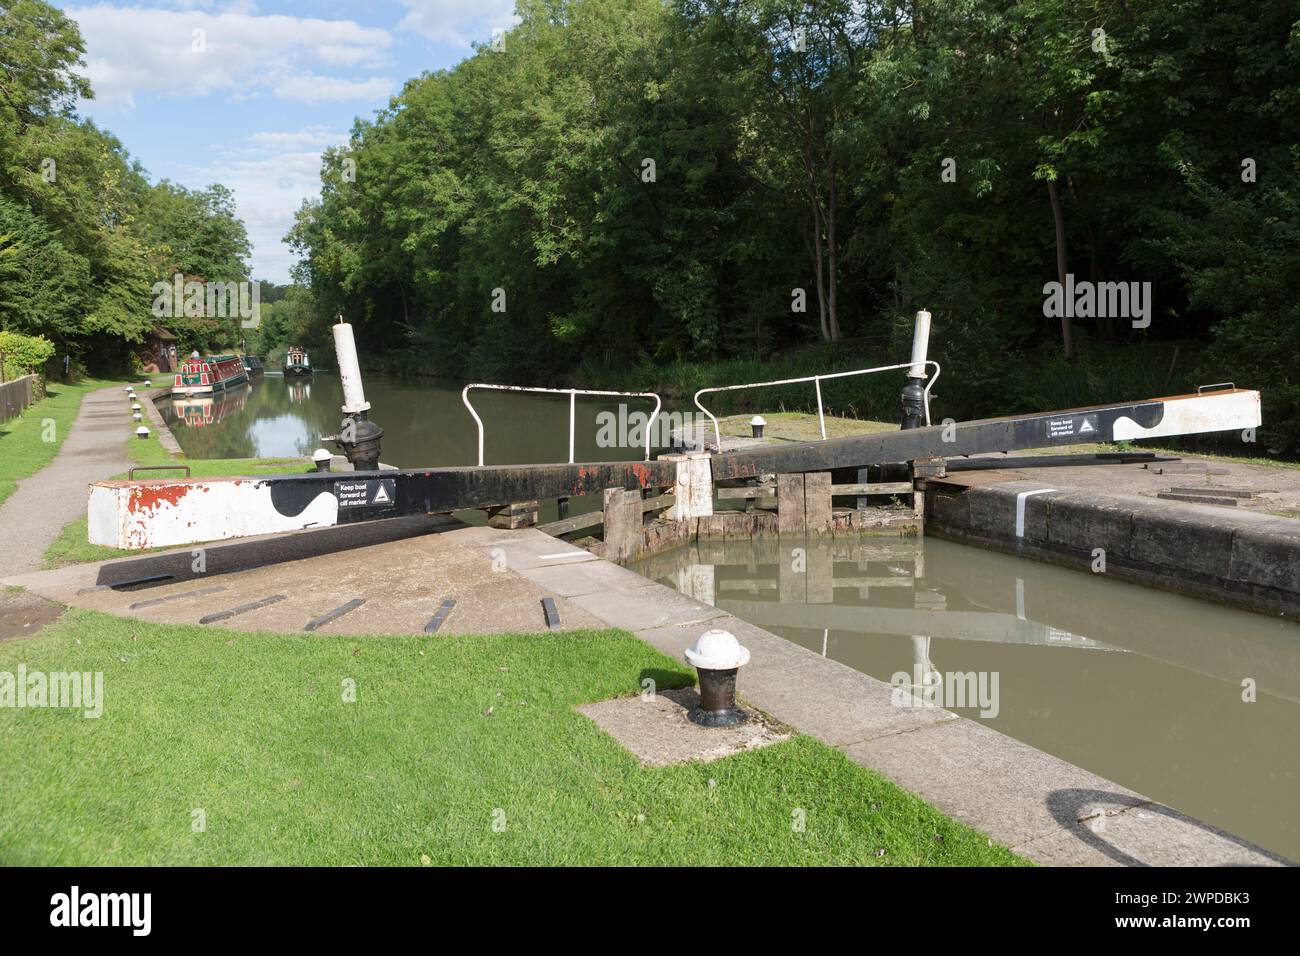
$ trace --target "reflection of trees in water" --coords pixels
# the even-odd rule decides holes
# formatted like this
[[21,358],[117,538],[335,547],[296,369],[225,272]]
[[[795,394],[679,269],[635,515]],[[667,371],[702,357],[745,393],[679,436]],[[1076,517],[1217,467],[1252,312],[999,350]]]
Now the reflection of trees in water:
[[178,419],[170,399],[160,399],[158,405],[187,455],[196,458],[239,458],[256,457],[259,453],[257,435],[268,431],[270,423],[288,418],[301,422],[307,433],[305,438],[297,440],[292,448],[260,449],[267,456],[308,454],[321,444],[321,436],[337,432],[341,418],[341,389],[337,379],[329,376],[315,376],[311,381],[288,381],[281,377],[268,375],[253,383],[251,392],[240,402],[233,402],[221,411],[219,419],[203,427],[188,427]]
[[322,445],[321,436],[337,433],[343,416],[340,408],[342,400],[340,380],[332,376],[316,375],[306,380],[294,380],[281,377],[267,377],[262,384],[264,393],[258,401],[252,403],[252,413],[249,423],[250,430],[256,428],[257,423],[290,417],[302,422],[307,433],[306,437],[300,440],[293,452],[306,455]]

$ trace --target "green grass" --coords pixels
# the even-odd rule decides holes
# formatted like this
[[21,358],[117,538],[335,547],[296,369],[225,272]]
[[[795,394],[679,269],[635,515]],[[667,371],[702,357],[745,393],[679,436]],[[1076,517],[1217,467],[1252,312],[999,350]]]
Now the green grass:
[[[690,682],[684,667],[619,631],[493,636],[348,637],[234,632],[193,626],[159,626],[74,609],[34,638],[0,644],[0,670],[103,671],[105,708],[98,720],[68,710],[0,708],[0,764],[8,768],[0,792],[0,864],[384,865],[455,864],[1019,864],[1025,861],[807,736],[707,764],[648,769],[572,708],[579,703],[635,692],[647,671],[664,687]],[[343,701],[343,680],[355,680],[356,702]],[[796,809],[807,814],[804,833],[791,827]],[[195,810],[205,813],[206,832],[192,831]]]
[[[189,466],[193,477],[214,477],[298,472],[312,470],[311,463],[305,458],[191,459],[182,454],[171,454],[161,445],[156,428],[146,440],[134,437],[135,423],[128,420],[124,425],[124,439],[127,443],[129,456],[137,467],[183,465]],[[136,477],[144,479],[175,477],[180,473],[143,472]]]
[[50,569],[76,564],[122,558],[134,557],[168,549],[164,548],[137,550],[118,549],[90,543],[88,539],[88,519],[84,516],[76,519],[63,528],[58,538],[48,546],[43,557],[43,568]]
[[[32,405],[21,416],[0,424],[0,504],[15,490],[19,481],[34,474],[53,460],[77,415],[83,398],[88,393],[120,382],[114,380],[86,379],[75,384],[48,383],[46,397]],[[47,427],[47,422],[53,422],[52,428]]]

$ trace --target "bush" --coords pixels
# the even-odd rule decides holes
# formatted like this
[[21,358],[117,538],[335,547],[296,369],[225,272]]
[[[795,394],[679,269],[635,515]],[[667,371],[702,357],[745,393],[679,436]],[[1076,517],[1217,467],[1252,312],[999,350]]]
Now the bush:
[[0,354],[3,358],[4,377],[7,379],[40,371],[48,360],[53,357],[55,350],[54,344],[42,336],[31,336],[9,331],[0,331]]

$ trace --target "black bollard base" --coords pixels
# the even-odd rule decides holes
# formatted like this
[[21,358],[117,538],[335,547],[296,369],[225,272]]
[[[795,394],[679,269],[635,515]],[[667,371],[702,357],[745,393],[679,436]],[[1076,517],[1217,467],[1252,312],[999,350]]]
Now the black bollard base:
[[698,668],[700,688],[700,706],[690,711],[688,717],[693,723],[710,728],[734,726],[748,720],[746,714],[736,706],[735,695],[737,668],[725,670],[709,670]]

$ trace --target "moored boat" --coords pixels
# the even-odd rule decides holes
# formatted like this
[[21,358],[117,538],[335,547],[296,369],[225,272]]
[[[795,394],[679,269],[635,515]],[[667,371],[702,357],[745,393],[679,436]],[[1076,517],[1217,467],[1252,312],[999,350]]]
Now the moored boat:
[[261,357],[257,355],[242,355],[241,357],[247,374],[250,377],[260,376],[264,374],[264,364]]
[[198,359],[191,359],[181,364],[175,375],[171,394],[175,396],[202,395],[213,394],[248,381],[248,374],[240,357],[236,355],[221,355]]
[[286,376],[304,376],[313,374],[307,351],[298,347],[290,347],[287,352],[282,373]]

